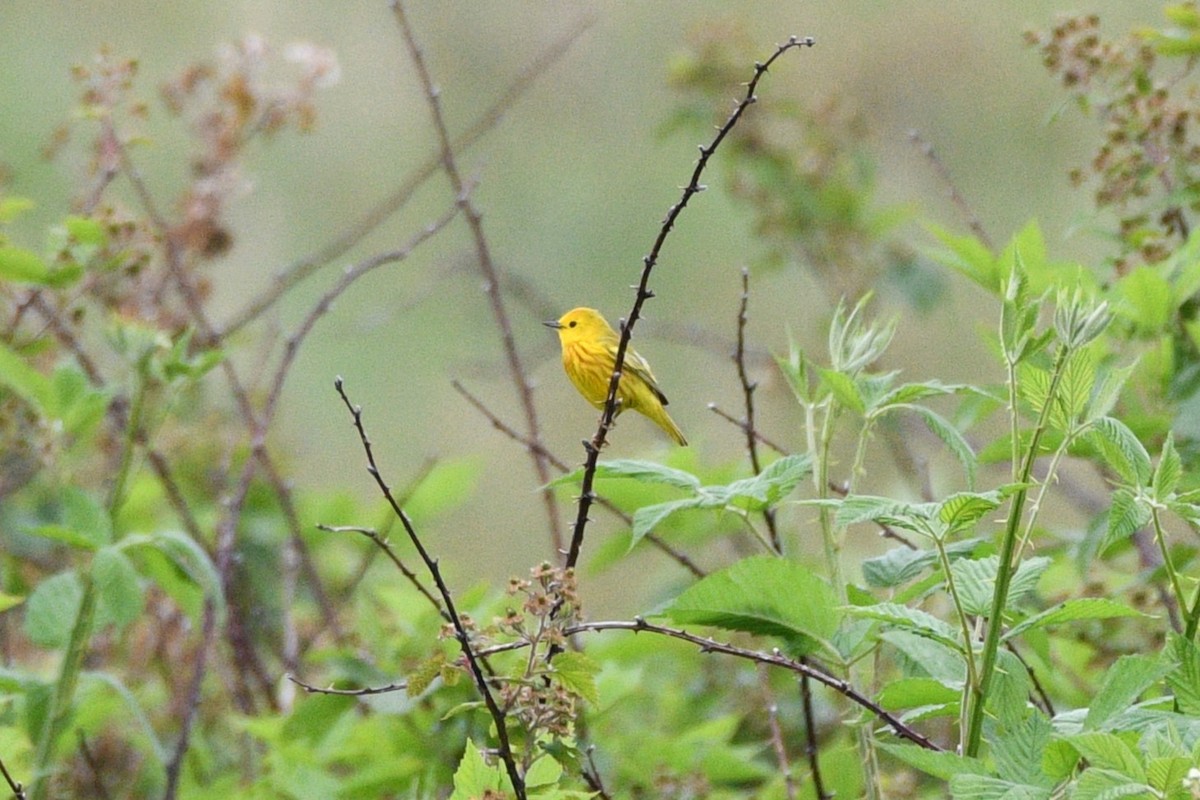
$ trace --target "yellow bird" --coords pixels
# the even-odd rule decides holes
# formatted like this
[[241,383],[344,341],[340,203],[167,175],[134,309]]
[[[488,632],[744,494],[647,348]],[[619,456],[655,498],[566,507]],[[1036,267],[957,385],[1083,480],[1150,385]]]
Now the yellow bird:
[[[545,322],[546,326],[557,329],[562,349],[562,361],[566,374],[583,397],[599,410],[603,408],[614,367],[620,337],[596,309],[580,307],[571,310],[555,321]],[[668,401],[658,386],[647,362],[631,348],[627,347],[618,391],[616,413],[631,409],[640,412],[669,434],[678,445],[687,446],[686,438],[664,408]]]

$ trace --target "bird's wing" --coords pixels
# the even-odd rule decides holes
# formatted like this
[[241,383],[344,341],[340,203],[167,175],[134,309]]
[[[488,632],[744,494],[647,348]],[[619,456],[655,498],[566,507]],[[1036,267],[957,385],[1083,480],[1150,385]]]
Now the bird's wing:
[[[627,346],[623,368],[624,372],[642,381],[652,392],[664,406],[668,404],[667,398],[658,385],[648,363],[636,351]],[[617,342],[607,344],[615,362]]]

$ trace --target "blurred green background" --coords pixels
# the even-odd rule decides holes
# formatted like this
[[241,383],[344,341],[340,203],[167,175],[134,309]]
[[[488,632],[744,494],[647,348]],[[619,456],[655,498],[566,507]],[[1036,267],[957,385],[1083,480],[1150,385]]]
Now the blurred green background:
[[[668,86],[669,66],[699,27],[741,26],[763,59],[790,34],[815,37],[818,46],[785,57],[760,86],[761,102],[816,105],[833,96],[862,112],[877,165],[880,205],[901,204],[911,215],[900,235],[914,250],[931,243],[922,220],[965,232],[966,222],[947,198],[947,188],[907,136],[915,128],[932,144],[993,238],[1001,243],[1033,216],[1041,220],[1053,256],[1087,263],[1105,253],[1103,243],[1086,234],[1092,212],[1088,194],[1068,187],[1063,165],[1083,163],[1095,142],[1094,123],[1063,107],[1063,95],[1021,38],[1023,29],[1048,27],[1059,11],[1095,10],[1113,32],[1159,22],[1157,5],[1095,0],[1082,9],[1053,2],[679,2],[650,3],[412,2],[409,7],[455,133],[469,124],[542,50],[587,19],[592,25],[459,163],[479,183],[474,195],[497,264],[536,290],[542,300],[508,299],[518,347],[535,383],[548,446],[570,463],[582,459],[581,439],[594,433],[596,416],[562,377],[555,340],[539,322],[581,303],[596,306],[613,320],[627,313],[644,254],[693,167],[699,137],[663,131],[680,99]],[[38,206],[12,233],[33,245],[63,212],[82,165],[78,149],[50,163],[40,153],[77,100],[68,68],[89,61],[101,46],[140,60],[140,91],[150,103],[149,143],[136,151],[152,188],[165,203],[186,183],[183,132],[157,101],[157,87],[193,62],[210,58],[218,45],[255,31],[278,50],[301,39],[332,48],[341,62],[341,82],[319,94],[317,130],[257,146],[245,174],[248,189],[228,215],[234,247],[213,266],[217,315],[231,315],[283,268],[324,244],[388,194],[436,149],[429,114],[386,2],[153,2],[106,0],[0,0],[0,157],[10,194],[32,198]],[[490,427],[449,385],[457,377],[514,425],[522,419],[462,220],[406,262],[376,271],[345,294],[308,339],[287,382],[276,437],[301,488],[372,496],[359,445],[330,384],[339,373],[364,413],[382,466],[394,484],[403,484],[430,458],[470,461],[476,478],[469,500],[434,524],[433,550],[445,554],[455,580],[484,579],[497,585],[550,553],[533,471],[523,450]],[[676,453],[644,419],[622,419],[607,456],[668,457],[714,467],[744,459],[741,435],[706,409],[710,401],[740,413],[740,392],[730,359],[743,265],[752,268],[750,343],[761,354],[786,352],[788,336],[820,355],[831,306],[803,263],[766,267],[746,210],[724,194],[715,169],[664,249],[637,341],[673,402],[670,409],[693,443],[690,453]],[[987,380],[999,374],[984,352],[955,330],[994,323],[973,313],[975,289],[950,279],[932,312],[920,313],[884,287],[876,310],[901,317],[889,364],[912,378]],[[245,331],[241,340],[288,335],[345,264],[401,244],[442,212],[451,196],[439,175],[405,208],[339,262],[301,286],[266,322]],[[778,441],[803,447],[798,411],[765,357],[754,361],[764,431]],[[611,575],[594,583],[595,607],[625,610],[645,604],[656,592]],[[593,534],[613,535],[607,520]]]

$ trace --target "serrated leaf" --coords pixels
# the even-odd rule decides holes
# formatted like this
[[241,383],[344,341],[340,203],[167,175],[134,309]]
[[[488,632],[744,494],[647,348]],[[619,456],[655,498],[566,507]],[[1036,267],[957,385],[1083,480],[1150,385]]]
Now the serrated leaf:
[[488,764],[472,741],[468,741],[462,758],[453,776],[454,790],[450,800],[478,800],[487,792],[498,792],[505,783],[502,767],[498,764],[494,766]]
[[69,640],[72,629],[80,608],[84,590],[79,576],[72,570],[49,577],[37,585],[26,601],[24,624],[26,633],[33,642],[44,647],[55,648],[65,646]]
[[563,774],[563,768],[555,759],[547,755],[537,759],[529,768],[524,777],[526,786],[531,788],[549,786],[557,783]]
[[571,651],[564,651],[553,660],[553,668],[556,679],[566,688],[578,695],[593,707],[599,706],[599,696],[595,680],[600,671],[600,665],[583,653]]
[[957,630],[948,623],[926,612],[894,603],[881,603],[869,606],[854,606],[846,609],[848,614],[855,617],[879,620],[901,629],[910,631],[916,634],[929,637],[957,651],[961,651],[961,646],[957,640]]
[[951,394],[961,391],[964,387],[958,384],[945,384],[935,379],[926,382],[904,384],[885,393],[871,404],[870,411],[874,414],[878,414],[892,407],[908,407],[917,401],[930,397]]
[[961,686],[966,679],[966,666],[962,653],[935,640],[904,630],[888,630],[879,634],[879,638],[896,649],[932,678],[946,685],[953,686]]
[[1099,768],[1089,768],[1082,773],[1075,783],[1072,800],[1116,800],[1127,797],[1135,797],[1153,800],[1157,796],[1152,787],[1132,780],[1116,771]]
[[632,534],[628,549],[632,550],[643,538],[668,517],[678,511],[702,507],[705,498],[697,497],[690,497],[642,507],[635,511],[632,518]]
[[976,758],[966,757],[947,751],[932,751],[914,744],[886,742],[876,742],[876,747],[914,768],[939,779],[948,780],[959,774],[990,775],[985,763]]
[[104,547],[97,551],[92,561],[92,573],[97,596],[96,626],[100,628],[111,625],[121,630],[139,617],[144,607],[144,591],[138,573],[127,557],[117,547]]
[[[966,613],[981,616],[990,614],[999,560],[996,555],[980,559],[963,559],[952,563],[951,568],[960,600]],[[1011,580],[1006,605],[1006,610],[1014,607],[1032,591],[1041,575],[1050,566],[1050,558],[1034,557],[1021,562]]]
[[[150,534],[132,534],[124,536],[119,543],[121,548],[128,551],[140,547],[149,547],[163,554],[191,583],[202,591],[204,596],[214,603],[218,622],[223,621],[225,612],[225,597],[216,568],[207,552],[191,537],[180,531],[166,529]],[[172,596],[176,602],[181,602],[183,598]],[[165,591],[170,587],[161,586]]]
[[1108,464],[1127,484],[1134,486],[1145,485],[1152,475],[1151,461],[1148,452],[1134,433],[1122,422],[1112,417],[1104,416],[1093,421],[1088,435]]
[[946,250],[929,252],[930,258],[962,274],[991,292],[998,293],[1000,289],[1000,276],[995,257],[988,247],[975,237],[970,235],[957,235],[935,225],[927,224],[926,229],[945,246]]
[[932,410],[921,406],[908,406],[908,409],[919,415],[929,430],[939,438],[964,469],[967,488],[974,488],[978,462],[978,458],[970,445],[960,431],[949,421]]
[[1193,642],[1177,634],[1169,633],[1167,650],[1173,657],[1177,664],[1166,677],[1167,682],[1173,692],[1180,711],[1195,716],[1200,716],[1200,648]]
[[965,529],[1000,506],[1004,499],[1000,493],[995,491],[985,493],[963,492],[953,494],[937,505],[937,517],[946,527],[948,534]]
[[803,565],[772,556],[757,556],[744,559],[719,572],[709,575],[687,589],[668,606],[664,613],[675,622],[683,624],[695,623],[760,635],[782,637],[797,654],[807,654],[819,648],[834,652],[829,642],[841,619],[835,593],[824,580]]
[[1084,722],[1084,729],[1089,730],[1100,729],[1117,714],[1129,708],[1145,691],[1164,677],[1174,668],[1173,663],[1157,657],[1138,655],[1128,655],[1119,657],[1106,672],[1102,684],[1093,698]]
[[1155,468],[1151,483],[1156,498],[1160,501],[1166,501],[1174,492],[1182,476],[1182,461],[1174,445],[1172,433],[1169,431],[1163,444],[1158,463]]
[[1002,638],[1006,641],[1019,636],[1030,630],[1050,627],[1072,621],[1088,619],[1107,619],[1125,617],[1148,616],[1116,600],[1105,598],[1075,598],[1057,604],[1024,620],[1007,631]]
[[[1039,713],[1030,713],[1010,727],[1004,727],[989,739],[998,776],[1018,784],[1047,787],[1051,785],[1041,770],[1041,757],[1044,749],[1050,741],[1052,729],[1050,721]],[[1021,695],[1015,698],[1023,713],[1025,705],[1025,696]],[[1024,671],[1018,661],[1014,666],[1024,677]]]
[[1151,521],[1152,512],[1150,508],[1130,491],[1124,488],[1118,488],[1112,494],[1112,500],[1107,516],[1107,532],[1103,542],[1099,548],[1101,552],[1114,543],[1128,538]]
[[[864,580],[871,586],[883,588],[894,588],[916,578],[939,560],[937,551],[933,549],[924,550],[905,547],[895,547],[881,556],[865,559],[861,564]],[[975,538],[949,543],[944,547],[950,560],[970,555],[983,540]]]
[[1091,731],[1066,737],[1066,739],[1092,767],[1112,770],[1136,782],[1146,782],[1146,775],[1140,759],[1123,739],[1113,734],[1099,731]]
[[962,773],[952,777],[950,781],[951,796],[956,800],[1050,800],[1052,793],[1050,789],[1016,783],[984,775]]
[[853,377],[837,370],[820,368],[819,372],[822,381],[841,405],[852,410],[861,415],[866,412],[866,401],[860,388]]
[[811,459],[807,454],[784,456],[766,467],[755,477],[736,481],[728,485],[727,503],[743,500],[748,510],[759,511],[777,504],[781,498],[790,493],[811,471]]
[[[651,484],[664,484],[691,491],[699,490],[701,484],[698,478],[690,473],[648,461],[625,459],[598,462],[595,474],[597,478],[628,478]],[[561,476],[550,482],[549,486],[576,484],[582,480],[583,470],[578,469]]]

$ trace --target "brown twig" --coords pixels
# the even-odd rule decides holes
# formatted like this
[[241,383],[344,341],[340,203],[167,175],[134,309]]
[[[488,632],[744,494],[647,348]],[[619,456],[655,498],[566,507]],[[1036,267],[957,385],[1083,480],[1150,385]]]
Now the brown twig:
[[909,131],[908,138],[923,153],[938,177],[947,188],[949,198],[965,219],[969,227],[979,241],[990,250],[995,250],[994,246],[981,221],[959,190],[947,167],[937,154],[931,143],[927,141],[919,131],[914,129]]
[[[467,401],[490,421],[493,427],[529,449],[539,448],[553,467],[563,473],[570,472],[569,466],[539,442],[535,442],[522,435],[494,414],[481,400],[470,393],[459,381],[453,380],[452,385]],[[642,537],[659,550],[699,578],[708,574],[685,554],[668,543],[659,536],[651,532]],[[597,496],[596,502],[617,516],[627,525],[632,525],[632,517],[603,496]]]
[[92,781],[92,789],[94,796],[100,800],[110,800],[111,796],[107,788],[104,784],[101,765],[92,751],[82,730],[77,730],[77,735],[79,751],[90,773]]
[[768,674],[765,668],[759,668],[759,678],[767,708],[767,724],[770,744],[783,779],[787,800],[796,800],[797,794],[797,785],[793,772],[778,714],[778,704],[775,699],[769,680]]
[[[741,272],[742,289],[737,320],[737,330],[735,351],[732,357],[735,364],[744,400],[745,418],[742,428],[746,436],[747,450],[754,474],[759,474],[762,470],[755,425],[754,393],[757,387],[757,382],[751,381],[746,370],[745,357],[745,330],[748,320],[749,284],[749,271],[744,266]],[[775,509],[767,507],[762,512],[768,531],[769,539],[776,553],[781,553],[781,542],[777,526]]]
[[[500,331],[505,355],[524,415],[527,434],[532,441],[540,442],[540,427],[532,388],[517,349],[508,315],[500,289],[500,281],[483,228],[481,215],[473,205],[457,165],[454,147],[448,132],[441,106],[440,93],[434,83],[423,54],[401,0],[391,0],[391,6],[400,26],[413,63],[422,85],[440,146],[442,168],[448,179],[469,226],[475,246],[478,265],[484,279],[486,292],[495,322]],[[552,544],[556,553],[562,551],[563,539],[555,494],[549,486],[550,474],[545,457],[537,450],[530,450],[549,524]]]
[[407,689],[407,681],[403,681],[378,687],[369,687],[354,689],[321,688],[304,682],[292,674],[285,674],[286,679],[301,688],[308,693],[358,697],[388,693]]
[[648,287],[649,279],[667,237],[673,229],[677,219],[692,197],[704,189],[699,180],[711,157],[748,107],[757,100],[754,93],[758,83],[773,62],[790,49],[815,45],[811,37],[803,39],[793,36],[784,44],[777,47],[775,53],[765,62],[755,64],[753,77],[747,84],[746,91],[709,145],[700,145],[700,156],[679,201],[668,210],[652,247],[643,260],[643,267],[630,313],[622,327],[606,398],[596,433],[591,441],[584,443],[586,456],[578,509],[566,562],[568,568],[574,567],[578,560],[588,519],[588,512],[594,500],[593,487],[599,454],[606,442],[607,436],[615,418],[617,391],[633,328],[639,317],[643,304],[654,294]]
[[[222,340],[251,323],[272,307],[291,289],[350,250],[407,203],[420,187],[441,168],[442,158],[440,151],[431,155],[401,183],[399,187],[331,241],[312,254],[297,261],[275,275],[269,288],[226,323],[217,335]],[[495,100],[453,143],[454,152],[460,153],[468,149],[498,125],[515,102],[552,66],[558,61],[594,22],[594,18],[586,16],[561,37],[536,56]]]
[[5,780],[12,791],[15,800],[28,800],[22,783],[14,780],[7,768],[2,759],[0,759],[0,773],[2,773]]
[[740,420],[722,409],[715,403],[709,403],[707,408],[723,419],[739,428],[745,434],[752,435],[760,443],[783,455],[788,454],[788,449],[766,437],[759,431],[750,428],[744,419]]
[[518,800],[526,800],[525,786],[512,749],[505,714],[496,701],[462,619],[454,603],[453,597],[442,577],[438,562],[428,552],[407,515],[396,500],[388,484],[384,479],[375,461],[372,445],[363,425],[361,408],[352,404],[344,389],[342,380],[339,376],[335,381],[335,388],[350,413],[368,462],[368,470],[386,500],[400,521],[437,587],[444,608],[455,631],[455,635],[475,684],[495,725],[500,757],[504,764]]
[[[646,622],[642,617],[636,617],[631,621],[606,621],[584,622],[563,628],[563,635],[569,637],[580,633],[620,630],[651,633],[689,642],[698,646],[702,652],[714,652],[789,671],[801,675],[806,675],[815,681],[831,688],[857,705],[871,712],[901,737],[929,750],[940,751],[940,747],[859,691],[848,682],[832,675],[809,661],[790,658],[777,649],[769,653],[747,649],[690,633],[685,630]],[[494,646],[480,650],[477,655],[484,657],[525,647],[527,643],[518,641]]]
[[442,605],[422,583],[418,577],[396,554],[385,537],[380,536],[378,532],[372,529],[354,526],[333,526],[318,524],[317,528],[322,531],[334,533],[353,532],[364,536],[373,542],[392,562],[404,576],[433,606],[442,618],[449,622],[450,618],[446,610]]
[[[828,800],[834,796],[826,790],[819,764],[819,751],[811,687],[809,676],[801,674],[799,682],[806,727],[805,732],[805,753],[808,760],[815,793],[818,800]],[[801,662],[805,662],[805,658],[801,658]]]
[[593,755],[595,750],[595,745],[589,745],[586,749],[585,753],[587,760],[587,766],[581,769],[582,776],[590,789],[597,796],[603,800],[611,800],[611,796],[604,787],[603,780],[595,763]]

